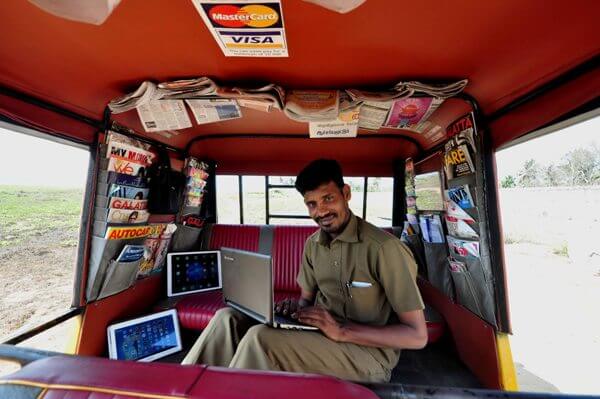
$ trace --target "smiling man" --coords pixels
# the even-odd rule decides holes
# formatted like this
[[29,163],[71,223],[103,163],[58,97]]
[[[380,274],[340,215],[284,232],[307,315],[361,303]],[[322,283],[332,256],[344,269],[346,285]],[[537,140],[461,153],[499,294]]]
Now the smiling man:
[[185,359],[183,363],[200,363],[241,368],[319,373],[356,381],[382,382],[388,381],[402,349],[420,349],[427,343],[427,333],[423,310],[423,303],[416,284],[417,267],[411,254],[404,244],[394,236],[353,215],[349,207],[351,195],[350,187],[344,183],[341,168],[335,160],[315,160],[304,168],[297,177],[295,186],[302,195],[310,216],[321,228],[305,242],[301,269],[297,280],[301,290],[300,301],[286,301],[277,305],[277,311],[297,318],[302,322],[319,328],[319,331],[296,331],[280,330],[260,325],[233,309],[228,308],[218,311]]

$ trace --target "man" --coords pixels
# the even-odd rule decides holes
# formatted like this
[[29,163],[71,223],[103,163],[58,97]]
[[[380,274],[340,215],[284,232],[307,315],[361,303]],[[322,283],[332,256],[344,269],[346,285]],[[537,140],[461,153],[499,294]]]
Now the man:
[[293,331],[274,329],[257,323],[229,307],[218,311],[185,359],[184,364],[197,362],[212,365],[254,369],[321,373],[356,381],[382,382],[389,380],[393,368],[398,361],[400,349],[420,349],[427,343],[427,333],[423,311],[423,303],[416,285],[416,264],[408,249],[395,237],[353,215],[349,207],[350,187],[344,183],[341,168],[335,160],[318,160],[311,163],[298,175],[295,186],[303,196],[311,218],[316,221],[321,229],[308,238],[305,245],[301,269],[297,280],[301,288],[301,297],[298,302],[286,301],[276,305],[276,311],[296,317],[302,322],[318,327],[320,331]]

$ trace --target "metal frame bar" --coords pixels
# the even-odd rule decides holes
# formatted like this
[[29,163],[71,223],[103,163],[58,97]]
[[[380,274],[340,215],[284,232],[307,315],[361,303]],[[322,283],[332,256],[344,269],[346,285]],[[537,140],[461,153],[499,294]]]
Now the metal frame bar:
[[51,328],[63,322],[79,315],[84,312],[84,307],[77,307],[69,310],[53,319],[33,327],[24,332],[19,333],[8,338],[2,342],[0,344],[15,345],[30,338]]
[[242,175],[238,175],[238,180],[239,200],[240,220],[240,224],[244,224],[244,219],[243,200],[243,180],[242,182],[243,177]]
[[362,216],[363,220],[366,220],[367,204],[367,196],[368,182],[368,178],[369,177],[365,176],[363,182],[363,201]]

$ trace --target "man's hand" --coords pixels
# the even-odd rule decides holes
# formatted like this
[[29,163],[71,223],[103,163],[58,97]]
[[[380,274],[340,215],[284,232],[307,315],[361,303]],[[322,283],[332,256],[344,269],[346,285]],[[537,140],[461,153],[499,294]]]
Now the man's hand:
[[303,308],[298,311],[298,320],[303,323],[319,328],[326,336],[334,341],[339,342],[342,340],[343,334],[343,328],[340,323],[337,322],[326,309],[320,306],[311,306]]
[[289,298],[288,298],[275,304],[275,313],[279,315],[291,317],[297,320],[297,310],[302,307],[298,300]]

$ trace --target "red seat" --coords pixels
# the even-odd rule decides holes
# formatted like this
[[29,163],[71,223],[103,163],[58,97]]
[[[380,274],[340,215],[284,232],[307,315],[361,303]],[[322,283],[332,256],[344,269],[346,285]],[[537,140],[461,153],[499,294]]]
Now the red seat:
[[97,398],[225,398],[233,399],[252,398],[268,399],[272,398],[303,399],[307,397],[322,398],[346,398],[377,399],[375,393],[362,386],[323,375],[255,371],[201,366],[203,365],[185,366],[173,364],[120,361],[89,357],[69,356],[56,356],[34,361],[11,375],[0,377],[0,396],[4,398],[70,398],[74,399]]
[[[296,277],[300,267],[305,240],[318,228],[311,226],[273,226],[272,257],[274,276],[274,298],[275,302],[286,298],[299,296],[299,288],[296,282]],[[214,291],[187,296],[180,300],[176,305],[181,326],[188,329],[201,330],[205,328],[218,309],[225,307],[221,291]],[[260,226],[236,225],[214,225],[212,231],[210,241],[210,249],[217,249],[224,246],[256,252],[259,248]],[[425,314],[428,331],[428,344],[440,339],[445,330],[445,324],[442,317],[430,307],[426,307]]]

